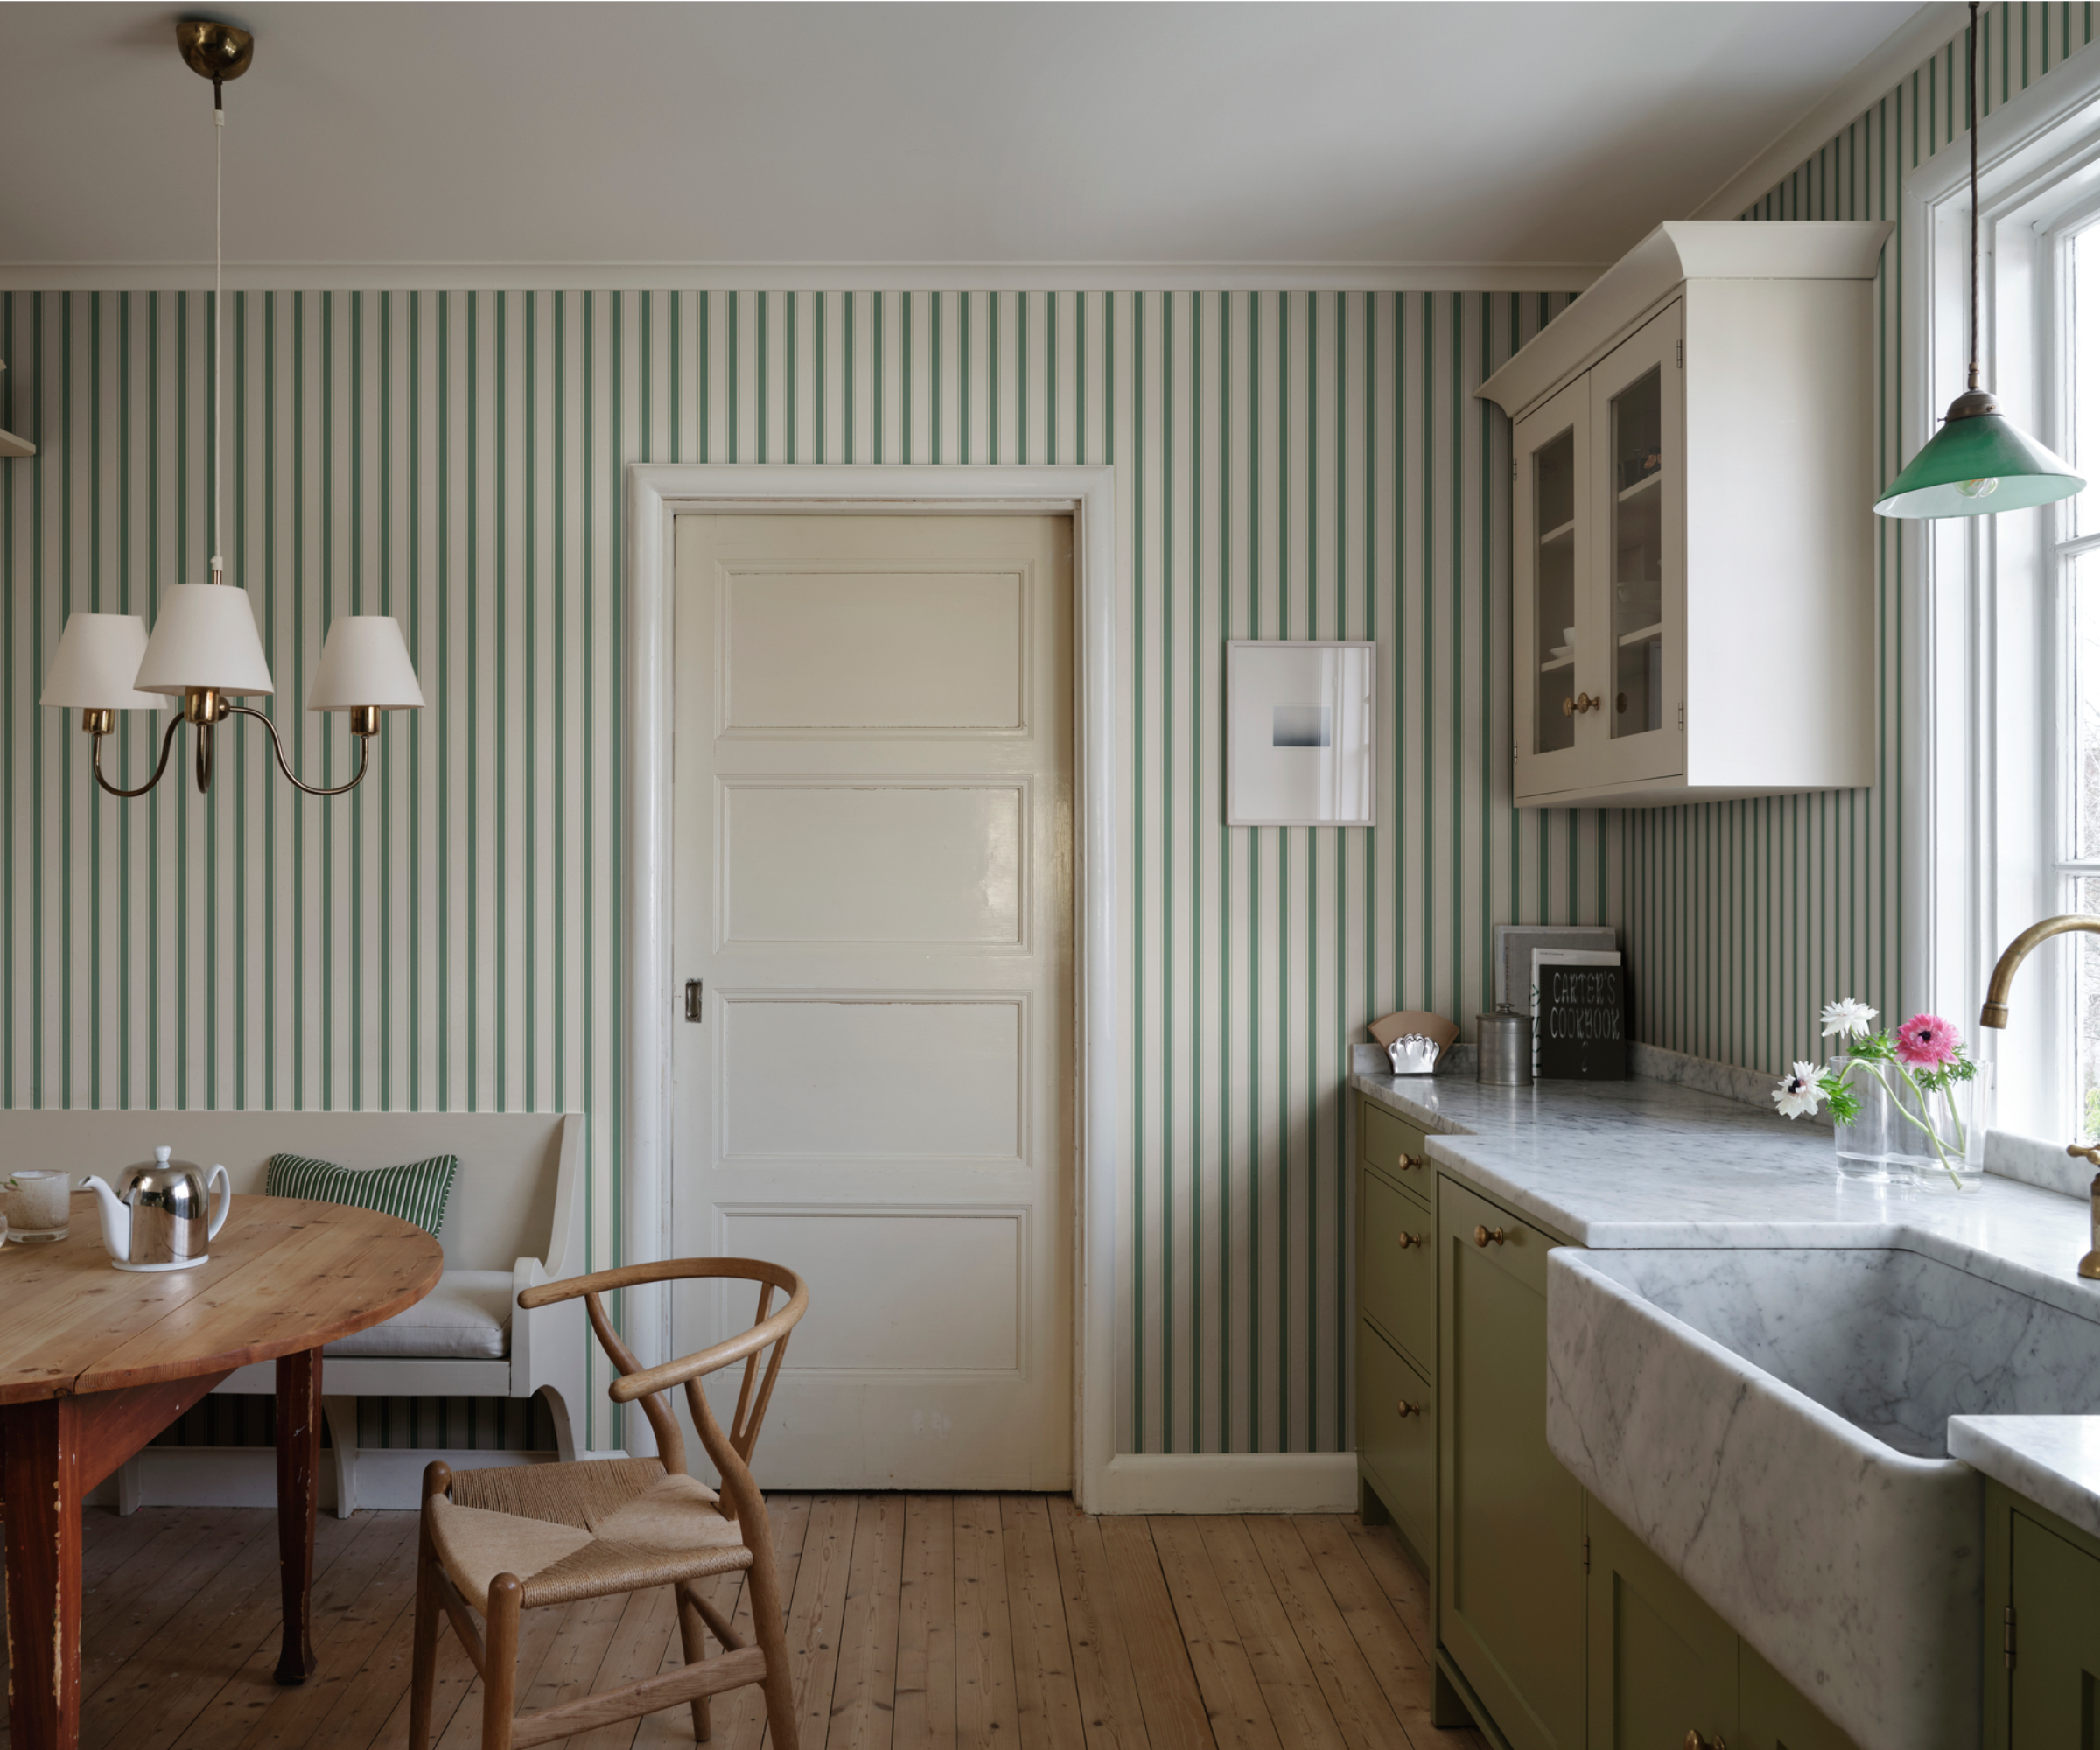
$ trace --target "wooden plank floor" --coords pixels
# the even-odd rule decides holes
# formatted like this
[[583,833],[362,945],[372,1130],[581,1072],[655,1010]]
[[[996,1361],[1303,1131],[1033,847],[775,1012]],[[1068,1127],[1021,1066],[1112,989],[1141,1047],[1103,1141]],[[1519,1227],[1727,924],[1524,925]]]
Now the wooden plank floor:
[[[1432,1728],[1428,1588],[1389,1533],[1342,1516],[1087,1518],[1061,1496],[880,1494],[777,1495],[771,1499],[803,1750],[897,1750],[1018,1745],[1020,1750],[1486,1750],[1477,1733]],[[354,1750],[405,1746],[416,1521],[410,1512],[368,1513],[318,1523],[314,1597],[319,1671],[303,1689],[272,1683],[278,1631],[274,1516],[265,1509],[148,1508],[126,1520],[99,1508],[88,1512],[82,1746],[88,1750]],[[676,1667],[681,1656],[668,1588],[528,1614],[521,1655],[520,1705],[534,1708]],[[472,1750],[480,1742],[480,1688],[449,1628],[441,1638],[433,1741],[442,1750]],[[571,1739],[572,1750],[659,1750],[693,1741],[683,1707]],[[717,1698],[712,1743],[724,1750],[759,1750],[766,1732],[756,1689]],[[738,1575],[713,1583],[718,1604],[747,1625],[750,1601]]]

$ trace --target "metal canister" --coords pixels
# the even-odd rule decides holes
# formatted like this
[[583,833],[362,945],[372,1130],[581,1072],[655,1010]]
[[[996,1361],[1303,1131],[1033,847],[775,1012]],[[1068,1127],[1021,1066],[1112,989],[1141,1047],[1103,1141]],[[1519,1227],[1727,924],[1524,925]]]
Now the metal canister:
[[1503,1004],[1477,1017],[1479,1082],[1501,1085],[1528,1085],[1533,1081],[1532,1017],[1508,1005]]

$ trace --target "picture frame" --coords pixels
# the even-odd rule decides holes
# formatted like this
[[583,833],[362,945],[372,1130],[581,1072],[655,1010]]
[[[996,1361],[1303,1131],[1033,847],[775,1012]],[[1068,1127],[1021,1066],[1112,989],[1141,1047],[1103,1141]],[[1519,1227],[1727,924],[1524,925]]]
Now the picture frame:
[[1375,826],[1376,822],[1376,644],[1368,640],[1234,640],[1225,646],[1225,823],[1228,826]]

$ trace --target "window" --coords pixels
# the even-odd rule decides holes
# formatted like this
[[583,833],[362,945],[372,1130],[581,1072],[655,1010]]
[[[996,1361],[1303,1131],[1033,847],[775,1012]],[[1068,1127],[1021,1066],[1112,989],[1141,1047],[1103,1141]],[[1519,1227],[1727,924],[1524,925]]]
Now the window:
[[[2088,491],[2052,508],[2043,558],[2054,598],[2052,692],[2055,763],[2050,802],[2041,812],[2047,840],[2042,860],[2053,877],[2056,909],[2100,914],[2100,493]],[[2057,438],[2065,453],[2091,478],[2100,476],[2100,214],[2088,214],[2054,233],[2057,319],[2054,376],[2058,387]],[[2071,1126],[2089,1138],[2100,1134],[2100,936],[2083,934],[2071,938],[2076,962],[2060,988],[2070,1011],[2058,1020],[2070,1043]]]

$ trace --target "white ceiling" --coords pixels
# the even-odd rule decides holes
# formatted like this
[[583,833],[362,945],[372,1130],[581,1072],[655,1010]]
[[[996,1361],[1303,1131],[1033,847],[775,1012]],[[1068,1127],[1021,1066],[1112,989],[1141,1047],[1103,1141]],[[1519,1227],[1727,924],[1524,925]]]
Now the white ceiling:
[[[1789,4],[312,4],[229,6],[258,38],[254,71],[228,88],[228,260],[266,263],[958,262],[1519,264],[1609,262],[1661,219],[1690,214],[1919,10],[1912,0]],[[209,259],[212,142],[208,89],[177,57],[172,7],[115,4],[0,4],[0,263],[164,263]]]

